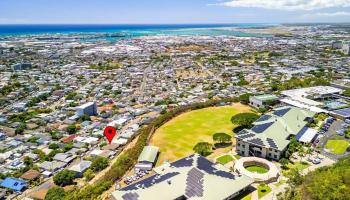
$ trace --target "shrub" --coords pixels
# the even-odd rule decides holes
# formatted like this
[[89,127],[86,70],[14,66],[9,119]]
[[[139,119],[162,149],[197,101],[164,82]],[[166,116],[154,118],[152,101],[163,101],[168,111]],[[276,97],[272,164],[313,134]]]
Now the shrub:
[[55,175],[53,179],[55,184],[60,186],[64,186],[73,184],[73,180],[75,179],[76,175],[76,173],[72,171],[66,169],[59,172]]

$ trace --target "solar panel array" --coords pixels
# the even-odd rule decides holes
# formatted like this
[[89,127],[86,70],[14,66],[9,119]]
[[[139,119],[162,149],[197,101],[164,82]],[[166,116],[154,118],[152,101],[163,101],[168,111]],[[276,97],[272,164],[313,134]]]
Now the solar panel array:
[[284,108],[286,109],[282,109],[274,111],[273,114],[280,117],[282,117],[292,108]]
[[193,155],[188,157],[187,157],[179,160],[172,163],[171,164],[172,167],[177,167],[175,168],[182,167],[189,167],[193,165]]
[[267,120],[271,118],[271,116],[269,115],[264,115],[260,117],[256,122],[266,121]]
[[269,138],[267,138],[267,141],[270,147],[273,148],[278,149],[278,147],[275,143],[273,139]]
[[247,133],[249,132],[245,129],[244,129],[240,131],[236,134],[238,135],[242,135]]
[[275,122],[271,122],[269,123],[268,123],[257,125],[252,128],[252,132],[253,131],[257,133],[261,133],[263,132],[273,124]]
[[255,136],[255,134],[249,133],[250,134],[241,135],[237,135],[237,138],[242,139],[250,138],[251,137]]
[[350,116],[350,108],[343,108],[345,109],[341,109],[333,111],[335,113],[342,116],[346,117]]
[[120,190],[122,191],[135,190],[139,188],[147,188],[171,178],[181,173],[177,172],[172,172],[160,176],[158,175],[154,175],[141,181],[134,184],[128,186]]
[[139,196],[137,193],[131,192],[129,193],[127,193],[122,196],[123,200],[137,200]]
[[188,172],[187,176],[186,183],[185,195],[189,198],[196,197],[202,197],[203,195],[204,190],[203,187],[203,181],[204,173],[197,169],[197,168],[193,168]]
[[263,142],[260,138],[255,138],[247,141],[249,142],[256,145],[261,146],[265,146]]
[[219,170],[214,167],[214,163],[213,163],[209,161],[205,158],[201,156],[199,156],[197,162],[197,168],[206,172],[206,173],[222,177],[230,179],[235,179],[235,176],[232,174],[228,172]]

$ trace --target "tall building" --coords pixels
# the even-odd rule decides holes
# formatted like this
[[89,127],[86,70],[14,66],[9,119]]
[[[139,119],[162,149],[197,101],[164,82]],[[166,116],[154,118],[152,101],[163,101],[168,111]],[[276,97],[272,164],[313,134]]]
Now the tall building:
[[11,68],[13,71],[26,70],[32,68],[32,64],[28,63],[17,63],[19,64],[15,64],[11,66]]
[[350,43],[346,43],[348,44],[343,44],[342,48],[342,52],[347,55],[350,55]]
[[93,116],[98,115],[97,109],[97,105],[96,102],[89,102],[87,103],[86,103],[76,108],[76,114],[79,118],[80,117],[84,115],[86,115]]

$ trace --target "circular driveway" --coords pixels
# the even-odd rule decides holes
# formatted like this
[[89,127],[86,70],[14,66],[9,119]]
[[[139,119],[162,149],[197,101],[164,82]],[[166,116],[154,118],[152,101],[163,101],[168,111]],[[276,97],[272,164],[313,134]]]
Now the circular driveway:
[[[264,181],[268,181],[273,179],[277,179],[279,176],[279,171],[280,171],[276,165],[269,161],[265,159],[256,157],[243,157],[236,161],[236,162],[234,167],[236,172],[242,174],[243,174],[257,180]],[[260,166],[265,168],[268,169],[268,172],[262,174],[254,172],[250,172],[245,168],[250,166]]]

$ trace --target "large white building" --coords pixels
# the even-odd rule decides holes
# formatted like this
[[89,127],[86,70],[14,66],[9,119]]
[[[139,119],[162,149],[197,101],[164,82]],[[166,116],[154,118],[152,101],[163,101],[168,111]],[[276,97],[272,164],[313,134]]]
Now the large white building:
[[98,115],[97,109],[97,105],[96,102],[89,102],[87,103],[82,105],[76,108],[76,114],[79,118],[80,117],[84,115],[86,115],[93,116]]
[[222,165],[213,163],[198,154],[192,155],[174,162],[167,165],[161,166],[155,169],[155,174],[138,182],[117,190],[112,193],[112,199],[119,200],[176,200],[182,200],[186,199],[197,200],[228,200],[233,199],[247,189],[254,181],[253,179],[245,175],[234,174]]
[[341,89],[329,86],[315,86],[317,87],[312,87],[296,89],[289,90],[283,91],[280,93],[286,98],[282,98],[280,101],[286,104],[301,108],[307,109],[318,113],[328,113],[328,111],[320,107],[324,107],[324,103],[320,101],[316,101],[322,99],[323,99],[337,95],[341,94],[344,91]]

